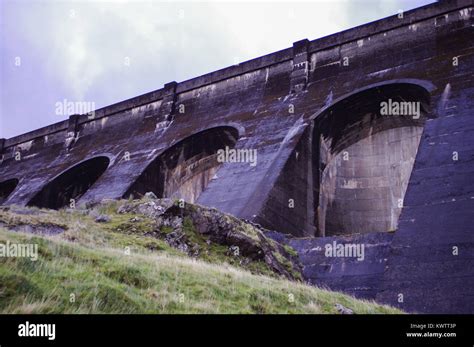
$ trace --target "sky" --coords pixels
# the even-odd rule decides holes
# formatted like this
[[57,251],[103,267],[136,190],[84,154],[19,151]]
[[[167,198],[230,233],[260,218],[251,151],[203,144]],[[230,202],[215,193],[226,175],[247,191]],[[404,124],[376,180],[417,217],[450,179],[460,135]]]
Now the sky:
[[349,28],[434,2],[430,0],[321,0],[299,2],[291,1],[212,1],[208,2],[130,1],[0,0],[0,138],[9,138],[66,119],[69,112],[59,107],[78,102],[99,108],[160,88],[170,81],[182,81],[260,56],[292,46],[293,42],[306,38],[311,40],[338,32]]

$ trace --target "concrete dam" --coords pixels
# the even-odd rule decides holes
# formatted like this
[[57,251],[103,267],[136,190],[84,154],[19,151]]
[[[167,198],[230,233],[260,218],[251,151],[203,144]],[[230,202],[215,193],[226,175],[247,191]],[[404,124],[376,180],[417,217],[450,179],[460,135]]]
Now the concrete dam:
[[0,204],[59,209],[107,199],[138,198],[148,192],[212,207],[263,226],[275,240],[287,243],[295,248],[304,267],[305,280],[313,284],[399,307],[409,312],[434,313],[474,313],[474,96],[474,0],[454,0],[435,3],[318,39],[296,41],[292,47],[182,82],[169,82],[159,89],[85,114],[73,114],[66,120],[8,139],[0,139]]

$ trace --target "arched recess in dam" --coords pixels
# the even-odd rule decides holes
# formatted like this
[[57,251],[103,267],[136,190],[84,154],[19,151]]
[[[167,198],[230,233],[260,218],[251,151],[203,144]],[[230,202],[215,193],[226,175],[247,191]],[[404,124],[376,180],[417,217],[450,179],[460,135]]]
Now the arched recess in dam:
[[19,182],[19,180],[14,178],[15,179],[11,179],[1,182],[0,183],[0,205],[4,203],[15,189]]
[[102,156],[98,156],[84,161],[72,167],[55,178],[44,186],[30,201],[27,205],[35,206],[43,208],[58,209],[70,204],[72,199],[77,200],[95,183],[108,167],[110,161],[108,157]]
[[218,149],[233,148],[239,136],[238,130],[229,126],[222,126],[209,129],[190,136],[180,141],[168,149],[151,162],[145,170],[131,186],[124,195],[125,198],[142,196],[147,192],[152,192],[161,198],[178,198],[190,202],[195,202],[214,176],[221,165],[218,161]]
[[395,83],[372,88],[347,97],[326,110],[315,119],[312,136],[314,179],[315,195],[317,236],[343,235],[361,233],[395,231],[420,141],[429,105],[429,93],[418,85],[406,83]]

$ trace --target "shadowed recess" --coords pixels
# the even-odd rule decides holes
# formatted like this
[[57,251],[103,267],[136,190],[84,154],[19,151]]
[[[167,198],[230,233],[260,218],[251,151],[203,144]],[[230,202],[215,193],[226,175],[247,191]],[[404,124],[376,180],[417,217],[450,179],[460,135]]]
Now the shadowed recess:
[[125,199],[131,196],[138,197],[142,196],[147,192],[153,192],[157,197],[176,198],[183,199],[189,202],[194,202],[213,178],[221,164],[217,159],[217,151],[226,147],[233,148],[238,138],[238,132],[235,128],[226,126],[208,129],[188,137],[172,146],[152,161],[144,171],[130,187],[124,195]]
[[395,83],[370,89],[345,98],[317,117],[314,128],[312,145],[313,149],[315,187],[320,187],[315,192],[314,200],[317,205],[316,216],[319,236],[391,231],[396,230],[399,216],[415,159],[429,106],[429,93],[423,88],[417,85],[404,83]]
[[27,205],[34,206],[43,208],[58,209],[70,204],[72,199],[76,201],[94,184],[105,171],[109,164],[109,157],[101,156],[87,160],[76,165],[64,172],[44,186],[30,201]]
[[17,179],[10,179],[0,183],[0,205],[4,203],[8,198],[9,196],[15,189],[18,184],[19,180]]

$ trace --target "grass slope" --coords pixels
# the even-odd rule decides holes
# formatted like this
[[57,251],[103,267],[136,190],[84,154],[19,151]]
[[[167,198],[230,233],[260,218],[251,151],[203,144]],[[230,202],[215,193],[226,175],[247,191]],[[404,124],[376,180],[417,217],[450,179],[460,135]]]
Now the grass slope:
[[[5,226],[0,228],[0,243],[38,243],[39,256],[37,262],[26,258],[0,258],[0,313],[338,313],[335,307],[336,302],[351,309],[356,313],[401,313],[396,309],[366,301],[358,300],[346,295],[262,274],[254,274],[244,269],[222,262],[222,257],[218,257],[219,264],[210,259],[195,260],[170,247],[162,240],[148,237],[141,232],[140,226],[134,225],[135,233],[117,231],[129,220],[131,216],[113,215],[113,209],[109,208],[108,213],[113,216],[110,223],[95,223],[92,217],[77,212],[32,210],[33,214],[17,214],[0,210],[0,221]],[[61,225],[67,228],[66,232],[54,236],[36,235],[6,230],[5,225],[25,225]],[[139,222],[146,224],[146,219]]]

